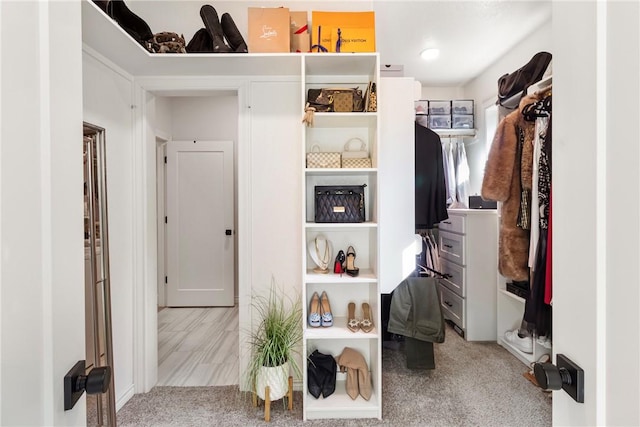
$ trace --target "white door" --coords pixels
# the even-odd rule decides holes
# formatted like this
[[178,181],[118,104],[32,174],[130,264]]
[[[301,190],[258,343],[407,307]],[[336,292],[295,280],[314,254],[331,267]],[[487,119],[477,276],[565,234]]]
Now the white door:
[[166,193],[167,277],[167,305],[175,307],[194,306],[234,306],[234,250],[233,143],[229,141],[172,141],[167,144]]

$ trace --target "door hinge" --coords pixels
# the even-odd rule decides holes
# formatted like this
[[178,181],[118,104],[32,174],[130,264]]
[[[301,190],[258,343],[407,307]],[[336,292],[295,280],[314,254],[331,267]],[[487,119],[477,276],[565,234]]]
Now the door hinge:
[[164,156],[164,162],[166,165],[167,161],[167,156]]
[[167,216],[165,216],[164,221],[166,225],[168,220],[167,217]]
[[168,279],[166,275],[165,277],[165,280],[164,281],[166,285],[168,283]]

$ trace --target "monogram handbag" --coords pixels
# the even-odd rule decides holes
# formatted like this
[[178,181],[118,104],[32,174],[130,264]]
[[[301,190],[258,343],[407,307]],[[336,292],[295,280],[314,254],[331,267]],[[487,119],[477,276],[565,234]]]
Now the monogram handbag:
[[312,151],[306,154],[306,168],[341,168],[341,152],[320,152],[320,149],[318,145],[312,145]]
[[[365,143],[362,139],[356,137],[350,139],[345,143],[343,152],[342,153],[342,168],[371,168],[372,164]],[[354,149],[354,143],[359,143],[358,149]]]
[[362,90],[355,88],[331,88],[309,89],[307,95],[307,103],[318,112],[358,112],[364,110],[364,104]]
[[364,190],[366,184],[356,186],[315,186],[315,222],[320,223],[359,223],[365,221],[365,199]]

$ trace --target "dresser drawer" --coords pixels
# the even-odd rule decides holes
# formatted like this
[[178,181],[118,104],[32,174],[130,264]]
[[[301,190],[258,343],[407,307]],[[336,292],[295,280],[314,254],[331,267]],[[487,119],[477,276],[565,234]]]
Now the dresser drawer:
[[442,283],[458,295],[462,297],[466,297],[466,273],[465,275],[466,268],[448,261],[441,257],[440,260],[441,268],[441,272],[450,276],[452,276],[446,279],[442,279]]
[[464,266],[465,264],[465,236],[443,231],[439,231],[439,248],[442,257],[448,260]]
[[465,217],[458,215],[449,215],[449,219],[439,222],[439,230],[451,231],[456,233],[465,234]]
[[439,284],[440,293],[440,301],[444,317],[452,321],[461,328],[465,330],[465,312],[464,308],[465,300],[454,293],[441,283]]

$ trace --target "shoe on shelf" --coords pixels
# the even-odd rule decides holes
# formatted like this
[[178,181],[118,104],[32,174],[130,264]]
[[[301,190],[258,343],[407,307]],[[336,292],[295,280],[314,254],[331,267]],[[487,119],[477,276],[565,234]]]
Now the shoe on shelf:
[[349,246],[347,250],[346,257],[346,266],[345,270],[348,275],[354,277],[358,276],[359,272],[359,268],[355,266],[355,261],[356,255],[355,250],[353,246]]
[[520,336],[520,335],[517,329],[512,331],[506,331],[504,335],[505,341],[512,345],[512,346],[525,353],[529,354],[533,354],[533,340],[531,336]]
[[347,325],[348,329],[352,331],[352,332],[356,332],[359,330],[360,326],[360,322],[356,319],[355,314],[355,312],[356,306],[354,302],[350,302],[348,305],[348,310]]
[[361,322],[360,323],[360,327],[363,331],[367,333],[372,331],[374,326],[372,319],[371,312],[369,304],[365,302],[362,305],[363,314],[363,318]]
[[325,291],[323,291],[320,297],[320,303],[321,325],[323,327],[329,327],[333,325],[333,319],[330,305],[328,297]]
[[337,255],[334,264],[334,273],[336,274],[340,274],[344,273],[344,265],[346,258],[345,254],[343,250],[340,250]]
[[309,305],[308,319],[308,323],[310,327],[321,327],[321,307],[320,298],[317,292],[314,292],[311,298]]

